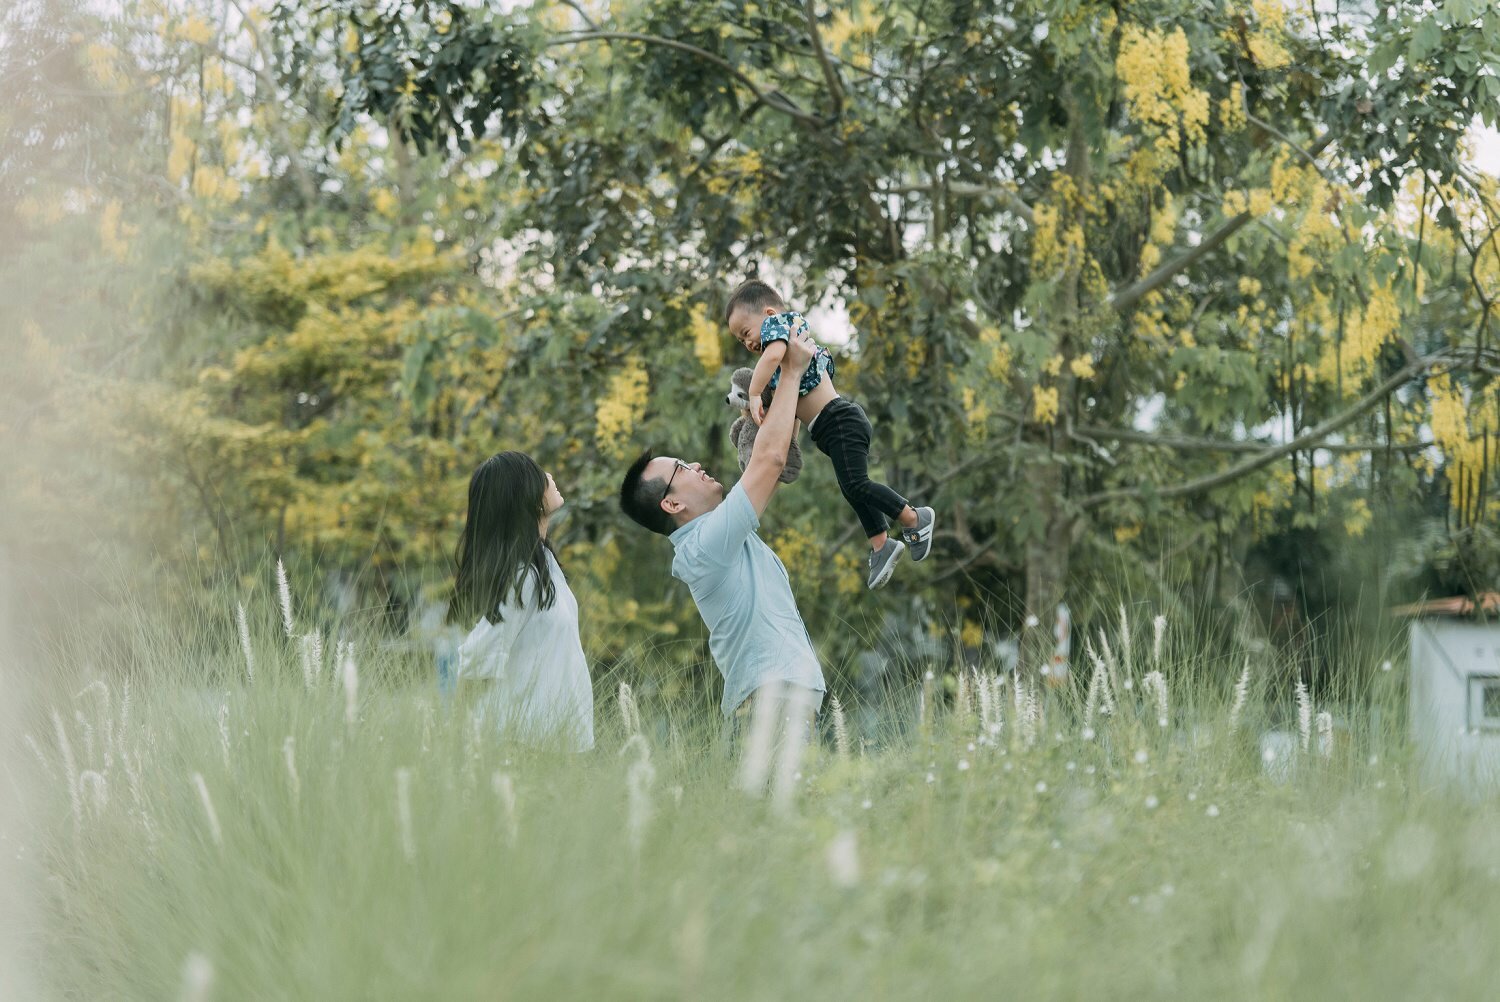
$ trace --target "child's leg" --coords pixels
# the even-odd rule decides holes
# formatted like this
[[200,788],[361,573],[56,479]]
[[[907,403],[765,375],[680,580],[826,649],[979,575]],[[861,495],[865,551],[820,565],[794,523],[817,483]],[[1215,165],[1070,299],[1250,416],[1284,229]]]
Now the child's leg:
[[843,495],[858,516],[873,549],[879,550],[887,539],[888,517],[900,520],[903,525],[911,526],[916,524],[916,514],[902,497],[886,485],[871,480],[868,475],[868,455],[873,428],[859,405],[840,398],[829,404],[818,418],[814,431],[814,441],[831,459]]

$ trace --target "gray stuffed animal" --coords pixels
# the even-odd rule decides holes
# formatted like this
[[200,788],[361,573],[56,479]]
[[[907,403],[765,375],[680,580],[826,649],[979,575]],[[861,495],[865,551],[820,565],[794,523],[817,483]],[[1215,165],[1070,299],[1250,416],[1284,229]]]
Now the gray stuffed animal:
[[[730,428],[730,438],[736,449],[739,466],[742,472],[748,465],[757,433],[759,429],[749,415],[749,387],[753,374],[751,369],[742,367],[735,370],[731,379],[731,388],[726,397],[726,403],[741,413]],[[785,464],[778,478],[781,483],[790,483],[796,480],[800,473],[803,462],[795,428]],[[761,394],[764,405],[769,410],[773,392],[768,388]]]

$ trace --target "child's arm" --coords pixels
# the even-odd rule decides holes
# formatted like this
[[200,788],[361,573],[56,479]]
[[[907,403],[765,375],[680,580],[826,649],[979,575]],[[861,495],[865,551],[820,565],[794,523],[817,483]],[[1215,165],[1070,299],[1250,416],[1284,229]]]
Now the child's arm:
[[747,395],[749,399],[751,415],[759,427],[763,422],[765,413],[761,400],[765,389],[786,354],[787,342],[778,340],[765,345],[753,373]]

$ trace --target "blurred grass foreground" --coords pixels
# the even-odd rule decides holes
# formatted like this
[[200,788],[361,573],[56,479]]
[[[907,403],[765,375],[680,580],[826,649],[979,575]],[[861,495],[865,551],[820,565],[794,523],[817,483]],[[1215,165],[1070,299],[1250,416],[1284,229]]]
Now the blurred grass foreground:
[[[26,940],[40,999],[690,998],[1231,997],[1484,998],[1491,990],[1486,947],[1500,912],[1500,805],[1414,787],[1405,742],[1393,727],[1404,694],[1400,671],[1345,672],[1359,687],[1268,702],[1269,652],[1201,649],[1193,632],[1167,622],[1121,623],[1094,636],[1076,688],[1050,688],[961,666],[823,716],[825,736],[802,765],[788,809],[738,791],[709,694],[600,701],[598,749],[584,757],[503,743],[434,685],[431,657],[357,636],[317,654],[285,635],[277,609],[250,609],[243,639],[229,607],[219,623],[136,622],[141,648],[153,652],[123,683],[97,672],[81,643],[58,658],[49,690],[18,723],[26,756],[11,773],[32,802],[25,824],[6,823],[3,848],[35,893]],[[1235,685],[1202,667],[1224,657],[1244,666]]]

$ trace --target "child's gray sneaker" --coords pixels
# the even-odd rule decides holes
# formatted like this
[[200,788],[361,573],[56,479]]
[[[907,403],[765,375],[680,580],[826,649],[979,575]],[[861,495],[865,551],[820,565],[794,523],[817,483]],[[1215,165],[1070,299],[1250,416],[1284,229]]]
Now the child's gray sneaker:
[[902,540],[910,551],[911,558],[915,563],[923,560],[930,554],[935,518],[935,511],[929,507],[916,508],[917,524],[914,528],[902,528],[901,533]]
[[880,550],[871,552],[869,560],[869,569],[868,587],[873,590],[882,587],[891,577],[895,564],[906,547],[902,542],[888,536],[886,543]]

